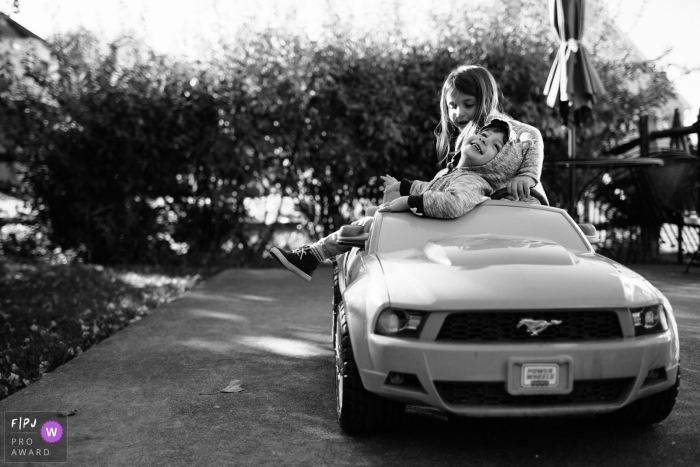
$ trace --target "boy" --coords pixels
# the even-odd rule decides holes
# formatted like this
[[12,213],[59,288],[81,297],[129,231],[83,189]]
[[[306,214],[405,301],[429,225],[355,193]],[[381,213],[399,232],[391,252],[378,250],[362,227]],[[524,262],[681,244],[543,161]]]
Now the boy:
[[[479,172],[488,173],[492,164],[494,169],[498,169],[498,163],[491,164],[502,149],[512,139],[512,132],[508,123],[501,120],[493,120],[477,134],[467,137],[461,148],[461,157],[456,167],[429,182],[410,182],[406,180],[389,185],[384,191],[388,193],[399,190],[402,196],[380,207],[379,212],[398,212],[410,210],[417,214],[429,217],[448,219],[460,217],[485,200],[493,191],[488,182],[471,168],[479,166]],[[284,251],[274,247],[270,250],[270,254],[285,267],[306,281],[310,281],[314,271],[321,262],[346,252],[352,248],[337,245],[340,230],[311,245],[305,245],[291,252]]]

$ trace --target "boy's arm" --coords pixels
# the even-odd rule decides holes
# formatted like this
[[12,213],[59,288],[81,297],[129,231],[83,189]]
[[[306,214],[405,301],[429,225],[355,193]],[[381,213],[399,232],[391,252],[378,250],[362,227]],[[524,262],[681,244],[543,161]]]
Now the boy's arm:
[[400,183],[400,196],[418,195],[422,194],[427,188],[431,182],[427,182],[416,180],[403,179]]
[[487,199],[493,191],[489,184],[481,178],[477,179],[473,177],[459,177],[453,181],[445,191],[427,191],[422,194],[409,196],[408,201],[409,207],[416,208],[416,212],[428,217],[450,219],[462,216]]
[[430,187],[431,183],[448,173],[448,168],[444,168],[437,172],[433,179],[429,182],[415,180],[403,179],[400,186],[400,195],[403,196],[415,195],[419,195],[425,192]]

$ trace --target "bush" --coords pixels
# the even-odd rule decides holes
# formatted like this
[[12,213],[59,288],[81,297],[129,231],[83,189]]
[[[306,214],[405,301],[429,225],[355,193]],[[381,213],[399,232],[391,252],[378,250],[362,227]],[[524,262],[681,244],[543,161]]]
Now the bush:
[[[60,67],[55,78],[28,70],[43,93],[18,92],[12,83],[0,80],[3,103],[0,116],[7,124],[9,145],[29,160],[24,190],[52,242],[64,250],[75,250],[86,262],[112,264],[137,261],[155,264],[189,261],[209,262],[221,254],[223,244],[233,244],[243,258],[259,257],[276,232],[274,222],[251,234],[252,213],[246,208],[245,199],[274,196],[292,199],[308,234],[314,238],[354,219],[364,205],[376,203],[381,193],[377,176],[386,173],[420,179],[430,179],[436,170],[433,131],[439,120],[438,96],[442,80],[453,67],[464,62],[483,64],[493,72],[505,95],[507,113],[542,130],[547,158],[566,158],[566,136],[556,111],[547,107],[542,92],[557,44],[552,41],[545,3],[523,0],[518,14],[507,17],[498,7],[483,5],[435,19],[434,36],[414,39],[396,25],[367,34],[330,27],[320,40],[310,40],[295,28],[257,31],[244,30],[234,39],[223,38],[217,49],[195,64],[153,54],[130,41],[116,41],[106,48],[86,32],[56,37],[51,44]],[[592,59],[609,92],[598,101],[593,117],[579,130],[579,156],[593,156],[635,134],[634,114],[663,102],[672,90],[664,74],[649,63],[631,63],[627,49],[607,39],[611,25],[594,16],[588,35]],[[642,73],[650,77],[650,89],[633,95],[625,83]],[[542,174],[553,204],[563,205],[553,171]]]

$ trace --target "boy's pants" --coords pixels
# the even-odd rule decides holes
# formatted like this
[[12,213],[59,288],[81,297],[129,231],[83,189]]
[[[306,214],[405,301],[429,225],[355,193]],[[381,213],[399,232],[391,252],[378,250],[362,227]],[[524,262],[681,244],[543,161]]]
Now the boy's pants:
[[[325,237],[312,245],[310,246],[317,251],[322,259],[333,259],[338,255],[350,251],[353,247],[338,245],[338,239],[340,235],[340,230],[338,230]],[[363,232],[365,233],[369,232],[374,217],[363,217],[363,218],[350,224],[352,225],[363,226]]]

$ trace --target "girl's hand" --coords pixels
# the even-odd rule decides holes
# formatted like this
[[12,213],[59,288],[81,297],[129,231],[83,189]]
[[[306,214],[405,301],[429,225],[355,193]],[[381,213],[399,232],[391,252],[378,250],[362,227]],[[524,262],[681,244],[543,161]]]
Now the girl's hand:
[[526,198],[530,196],[530,189],[536,185],[535,181],[529,176],[516,176],[507,183],[506,186],[509,195],[514,197],[517,200],[521,198]]
[[401,183],[397,181],[397,182],[394,183],[389,185],[385,185],[384,191],[385,195],[396,191],[400,191],[400,187]]
[[399,182],[398,180],[391,176],[387,174],[388,175],[382,176],[379,177],[383,180],[385,188],[390,185],[392,185],[395,183]]
[[381,212],[401,212],[409,210],[410,208],[408,204],[408,196],[402,196],[392,201],[392,202],[381,205],[378,211]]

